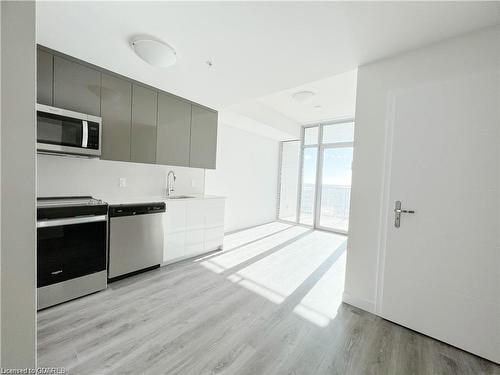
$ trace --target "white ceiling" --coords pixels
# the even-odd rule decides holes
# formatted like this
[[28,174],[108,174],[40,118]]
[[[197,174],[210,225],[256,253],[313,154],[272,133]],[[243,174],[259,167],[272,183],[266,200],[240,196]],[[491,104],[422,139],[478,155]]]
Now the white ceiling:
[[[288,99],[289,89],[319,80],[326,81],[326,88],[347,78],[327,78],[353,69],[362,64],[442,39],[498,23],[500,11],[500,3],[494,2],[234,2],[55,2],[38,1],[37,5],[38,13],[37,40],[41,44],[219,110],[243,103],[252,107],[248,112],[255,112],[259,106],[293,122],[304,122],[317,115],[322,118],[331,116],[330,109],[323,107],[325,113],[312,115],[309,109],[292,108]],[[178,64],[168,68],[153,68],[137,57],[129,46],[129,40],[137,34],[153,36],[172,45],[178,52]],[[214,63],[210,69],[206,63],[207,59]],[[328,93],[322,100],[328,100]]]
[[[321,80],[315,81],[289,89],[284,90],[249,101],[232,106],[228,109],[241,113],[245,113],[250,116],[248,112],[252,108],[258,107],[262,113],[262,109],[272,110],[288,118],[292,121],[297,124],[317,123],[323,121],[354,118],[355,110],[357,75],[357,69],[339,74]],[[309,91],[315,94],[311,99],[304,102],[298,102],[293,96],[293,94],[301,91]],[[293,131],[293,125],[289,128]]]

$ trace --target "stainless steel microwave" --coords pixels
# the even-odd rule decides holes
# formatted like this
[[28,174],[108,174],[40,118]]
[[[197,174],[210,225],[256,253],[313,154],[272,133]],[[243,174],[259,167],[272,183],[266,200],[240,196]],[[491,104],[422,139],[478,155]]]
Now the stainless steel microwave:
[[98,117],[62,109],[40,104],[37,104],[37,151],[43,153],[69,154],[92,157],[99,157],[101,153],[102,123],[102,119]]

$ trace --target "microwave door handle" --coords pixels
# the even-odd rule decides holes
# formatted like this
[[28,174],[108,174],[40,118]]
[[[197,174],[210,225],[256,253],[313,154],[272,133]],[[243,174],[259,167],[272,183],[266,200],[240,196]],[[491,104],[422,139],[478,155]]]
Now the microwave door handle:
[[85,120],[83,120],[82,123],[82,148],[87,148],[88,142],[88,122]]

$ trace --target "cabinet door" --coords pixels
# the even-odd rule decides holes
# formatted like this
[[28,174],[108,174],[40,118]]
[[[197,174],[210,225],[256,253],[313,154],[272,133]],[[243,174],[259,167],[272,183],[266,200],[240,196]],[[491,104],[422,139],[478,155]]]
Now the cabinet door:
[[225,202],[225,198],[215,198],[211,199],[205,199],[205,227],[210,228],[219,227],[224,226]]
[[193,167],[215,169],[216,165],[217,139],[217,129],[218,113],[215,111],[209,110],[196,105],[192,105],[191,135],[190,150],[190,166]]
[[132,88],[132,118],[131,141],[131,160],[136,162],[149,163],[155,163],[156,159],[157,118],[157,92],[147,88],[134,84]]
[[224,225],[225,203],[225,199],[207,199],[205,205],[205,223],[204,246],[204,251],[211,251],[222,248],[224,236]]
[[103,131],[102,138],[102,155],[100,159],[126,161],[130,161],[130,144],[131,120],[132,86],[130,82],[113,76],[102,74],[102,96],[101,100],[102,118],[102,127]]
[[186,201],[181,200],[177,201],[169,200],[166,204],[166,212],[164,215],[164,222],[165,226],[164,231],[165,235],[163,257],[163,262],[168,262],[183,258],[185,255],[186,239]]
[[189,166],[190,140],[191,105],[187,102],[170,95],[158,93],[158,123],[157,136],[156,163],[160,164],[184,166]]
[[43,50],[37,49],[37,103],[52,106],[53,104],[53,55]]
[[204,252],[208,252],[221,249],[223,248],[224,233],[224,229],[223,225],[218,227],[208,228],[205,229],[204,240]]
[[85,66],[62,58],[58,56],[54,56],[54,87],[53,100],[54,106],[83,113],[97,116],[101,115],[100,107],[101,83],[101,73],[98,71]]
[[205,202],[207,201],[200,199],[188,199],[186,203],[187,204],[186,219],[186,257],[201,253],[204,251],[205,214],[206,207]]

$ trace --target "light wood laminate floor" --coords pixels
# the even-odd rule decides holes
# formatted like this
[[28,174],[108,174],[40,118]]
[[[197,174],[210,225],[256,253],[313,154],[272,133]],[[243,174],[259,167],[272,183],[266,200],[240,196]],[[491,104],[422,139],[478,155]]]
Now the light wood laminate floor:
[[273,223],[228,235],[225,240],[224,251],[179,263],[113,283],[105,291],[41,311],[38,315],[38,366],[65,367],[72,374],[236,374],[241,375],[293,374],[302,375],[325,374],[500,374],[500,367],[480,358],[387,321],[341,302],[345,265],[346,237],[279,223]]

